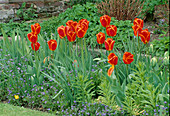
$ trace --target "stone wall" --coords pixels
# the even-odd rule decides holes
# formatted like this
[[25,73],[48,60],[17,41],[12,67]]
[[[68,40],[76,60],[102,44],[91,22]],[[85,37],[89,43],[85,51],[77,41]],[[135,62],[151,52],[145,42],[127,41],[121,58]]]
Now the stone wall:
[[31,5],[32,4],[33,4],[33,8],[37,11],[34,13],[38,15],[38,17],[45,17],[56,16],[60,13],[64,11],[67,7],[65,4],[68,0],[0,0],[0,23],[5,22],[9,22],[9,20],[13,19],[15,21],[21,20],[17,15],[16,13],[18,9],[20,9],[23,2],[26,2],[26,9],[30,7]]

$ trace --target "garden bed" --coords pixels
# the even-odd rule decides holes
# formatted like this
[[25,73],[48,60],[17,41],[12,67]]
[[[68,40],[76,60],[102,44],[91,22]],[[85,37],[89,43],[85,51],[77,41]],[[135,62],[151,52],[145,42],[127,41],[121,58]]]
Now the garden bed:
[[[7,24],[2,25],[1,33],[3,39],[0,39],[0,77],[0,101],[28,108],[35,109],[51,113],[55,115],[113,115],[154,115],[165,116],[169,114],[169,49],[167,49],[167,45],[169,45],[169,40],[167,41],[168,36],[163,39],[158,40],[159,44],[154,43],[157,39],[150,23],[146,24],[142,19],[137,18],[132,22],[128,20],[124,21],[119,21],[114,18],[107,15],[98,14],[95,6],[91,3],[80,5],[76,5],[55,17],[50,18],[46,21],[36,20],[21,24],[17,23],[12,23],[12,28]],[[163,44],[164,49],[161,48]]]

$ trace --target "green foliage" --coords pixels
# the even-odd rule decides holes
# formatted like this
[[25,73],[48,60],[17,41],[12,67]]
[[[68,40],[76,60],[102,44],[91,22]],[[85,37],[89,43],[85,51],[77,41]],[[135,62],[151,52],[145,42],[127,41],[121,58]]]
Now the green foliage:
[[94,91],[91,90],[94,88],[94,84],[93,84],[92,80],[88,79],[88,78],[78,74],[77,78],[75,78],[75,81],[74,79],[72,87],[74,91],[73,90],[73,94],[77,94],[75,96],[76,101],[83,101],[90,102],[92,97],[94,96]]
[[142,12],[143,14],[144,12],[145,16],[147,15],[151,17],[150,21],[151,20],[153,20],[153,15],[155,6],[163,4],[168,3],[168,0],[139,0],[143,2],[144,1],[145,1],[144,4]]
[[21,9],[18,9],[16,13],[17,17],[21,19],[22,20],[27,21],[25,20],[30,20],[35,18],[39,15],[35,14],[36,12],[37,11],[33,8],[33,4],[30,5],[32,6],[27,9],[26,8],[26,2],[25,2],[21,4],[23,5],[19,8]]
[[30,28],[31,26],[29,25],[34,23],[25,23],[21,22],[23,23],[15,22],[11,22],[9,23],[1,23],[0,26],[0,36],[2,36],[3,35],[1,29],[2,28],[7,35],[8,36],[10,36],[13,32],[14,29],[15,31],[18,27],[26,36],[28,32],[28,31],[32,30]]
[[153,45],[154,50],[154,54],[157,56],[163,56],[164,53],[169,50],[169,46],[170,44],[169,40],[169,36],[163,36],[165,37],[160,37],[159,40],[155,39],[150,43]]
[[[160,79],[156,80],[159,75],[161,80],[161,78],[168,78],[163,75],[157,74],[151,71],[147,71],[146,66],[144,63],[140,62],[135,66],[137,66],[137,70],[134,70],[134,72],[130,79],[131,83],[127,84],[125,103],[125,104],[124,108],[132,115],[138,115],[144,112],[149,111],[151,111],[146,113],[154,114],[153,113],[154,109],[160,110],[157,107],[158,104],[165,105],[162,107],[167,107],[167,104],[164,104],[164,100],[169,102],[168,95],[169,97],[169,93],[167,93],[168,89],[167,83],[163,83],[163,85]],[[163,72],[166,73],[168,72]],[[163,92],[164,91],[166,92]]]
[[115,100],[115,94],[111,92],[111,86],[107,79],[102,79],[102,81],[100,85],[99,86],[100,91],[99,89],[99,91],[100,95],[98,99],[100,101],[102,101],[100,102],[106,105],[114,107],[116,103]]

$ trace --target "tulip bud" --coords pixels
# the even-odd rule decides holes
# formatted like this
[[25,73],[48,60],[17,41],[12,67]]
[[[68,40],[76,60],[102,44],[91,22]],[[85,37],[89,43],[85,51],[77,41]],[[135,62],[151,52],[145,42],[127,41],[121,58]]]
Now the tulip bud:
[[153,46],[154,45],[150,44],[149,50],[152,54],[153,52]]
[[168,65],[169,63],[169,55],[168,57],[164,57],[163,61],[164,65]]
[[169,52],[167,50],[164,54],[164,57],[169,57]]
[[151,62],[151,66],[155,67],[154,66],[156,65],[157,61],[156,57],[153,57],[150,62]]
[[162,78],[163,72],[161,71],[160,73]]

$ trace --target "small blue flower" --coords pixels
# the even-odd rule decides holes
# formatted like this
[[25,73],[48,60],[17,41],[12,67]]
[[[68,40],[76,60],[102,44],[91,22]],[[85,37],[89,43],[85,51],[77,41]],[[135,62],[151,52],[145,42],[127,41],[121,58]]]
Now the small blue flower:
[[157,108],[159,105],[156,105]]

